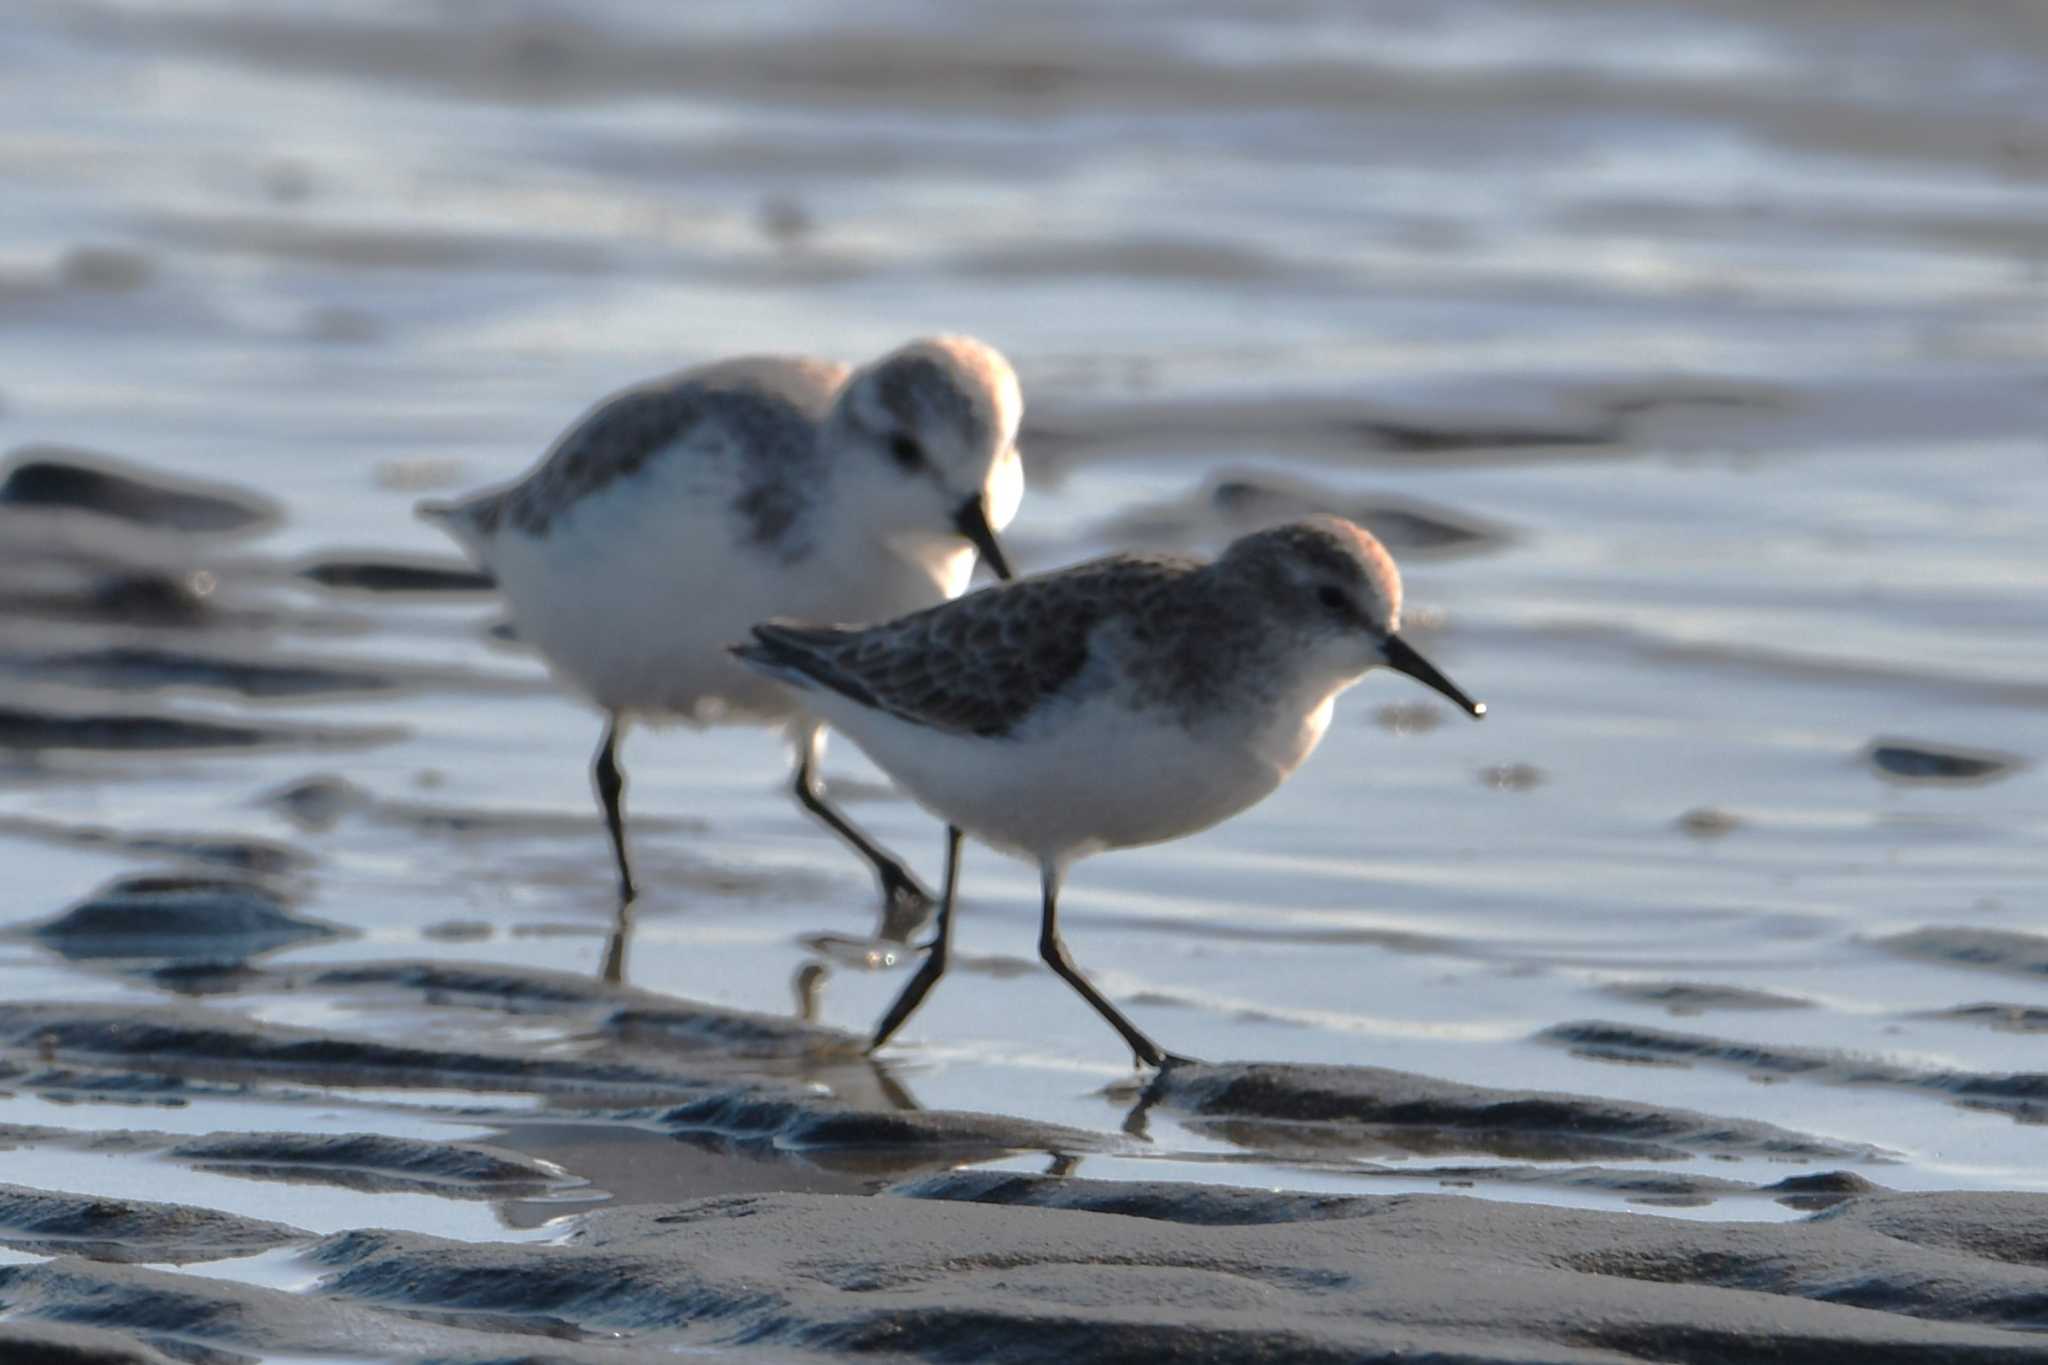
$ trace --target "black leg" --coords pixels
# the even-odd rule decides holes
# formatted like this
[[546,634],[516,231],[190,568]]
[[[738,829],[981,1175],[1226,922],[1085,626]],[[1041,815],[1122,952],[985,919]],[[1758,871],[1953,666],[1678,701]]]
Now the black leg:
[[619,897],[613,930],[608,939],[599,978],[609,984],[619,984],[623,980],[626,954],[631,926],[631,910],[638,893],[631,874],[625,841],[622,804],[624,777],[617,763],[616,752],[621,726],[617,716],[613,716],[608,723],[594,762],[593,779],[604,813],[619,875]]
[[619,892],[622,904],[630,904],[637,895],[628,860],[623,823],[622,800],[624,789],[624,776],[617,763],[616,750],[620,732],[620,719],[615,714],[609,721],[595,759],[593,771],[594,781],[603,809],[616,860],[619,877]]
[[798,738],[798,760],[793,791],[804,809],[825,824],[870,863],[880,883],[884,901],[883,921],[878,937],[894,942],[903,942],[927,917],[934,898],[898,858],[872,841],[865,833],[827,802],[817,785],[815,774],[815,737],[807,735]]
[[1042,918],[1040,952],[1043,960],[1093,1007],[1123,1038],[1132,1049],[1138,1064],[1161,1067],[1185,1060],[1163,1050],[1125,1017],[1087,981],[1068,955],[1057,929],[1057,903],[1062,873],[1049,865],[1042,873]]
[[880,1023],[868,1047],[870,1054],[882,1047],[915,1010],[946,969],[952,913],[954,907],[963,837],[960,828],[949,825],[946,832],[946,849],[943,891],[937,908],[935,937],[927,947],[925,960]]

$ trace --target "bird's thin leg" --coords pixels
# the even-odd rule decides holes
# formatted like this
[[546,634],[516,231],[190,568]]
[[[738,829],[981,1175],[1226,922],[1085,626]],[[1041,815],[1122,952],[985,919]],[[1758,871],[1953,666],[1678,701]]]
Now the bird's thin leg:
[[879,937],[900,943],[923,922],[934,901],[930,893],[896,856],[877,844],[826,800],[816,781],[817,728],[797,735],[798,760],[793,787],[798,802],[868,861],[880,882],[885,904]]
[[868,1048],[870,1054],[882,1047],[915,1010],[946,969],[949,947],[951,922],[964,834],[958,827],[949,825],[946,831],[946,850],[943,888],[936,913],[935,936],[926,949],[925,959],[878,1026]]
[[593,764],[594,783],[603,808],[619,874],[619,892],[622,903],[631,903],[638,893],[631,874],[626,846],[622,808],[625,780],[617,762],[616,751],[621,732],[621,721],[615,713],[609,720]]
[[1070,958],[1059,935],[1057,925],[1057,901],[1062,879],[1062,869],[1049,863],[1042,872],[1042,923],[1039,947],[1042,959],[1092,1006],[1123,1038],[1132,1049],[1138,1064],[1160,1067],[1185,1060],[1163,1050],[1132,1023],[1089,983]]
[[593,765],[593,779],[604,813],[619,875],[619,898],[613,931],[608,940],[600,976],[607,983],[616,984],[623,980],[626,951],[631,925],[631,909],[637,895],[626,848],[622,804],[625,782],[617,761],[616,751],[622,727],[621,719],[615,713],[608,722]]

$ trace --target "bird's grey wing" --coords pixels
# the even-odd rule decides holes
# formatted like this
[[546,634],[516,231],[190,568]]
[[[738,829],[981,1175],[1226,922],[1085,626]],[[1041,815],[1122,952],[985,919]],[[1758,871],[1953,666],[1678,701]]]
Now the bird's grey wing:
[[735,467],[734,506],[754,537],[765,542],[788,531],[796,511],[773,490],[804,487],[803,467],[818,459],[817,430],[847,372],[842,364],[792,357],[747,357],[688,370],[617,393],[596,405],[560,437],[534,470],[516,483],[437,513],[443,519],[459,518],[488,537],[507,523],[536,536],[545,534],[551,522],[582,498],[637,472],[651,459],[725,458]]
[[739,657],[759,667],[836,691],[859,703],[931,728],[990,737],[1005,736],[1042,706],[1070,691],[1089,663],[1092,636],[1107,618],[1143,608],[1143,598],[1188,572],[1190,562],[1164,557],[1119,556],[993,588],[878,626],[850,629],[769,623],[755,627],[755,642],[738,648]]

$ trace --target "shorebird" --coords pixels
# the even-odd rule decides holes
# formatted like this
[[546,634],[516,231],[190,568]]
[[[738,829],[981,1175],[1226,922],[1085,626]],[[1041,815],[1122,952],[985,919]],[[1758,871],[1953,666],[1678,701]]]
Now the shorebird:
[[[795,747],[795,797],[870,863],[882,887],[886,921],[916,927],[932,898],[907,868],[833,807],[816,782],[822,727],[797,697],[737,664],[726,651],[756,620],[780,614],[839,621],[880,620],[955,597],[968,586],[978,553],[1002,579],[1012,575],[995,533],[1014,516],[1024,484],[1015,441],[1023,403],[1012,367],[996,349],[966,336],[917,339],[857,370],[833,361],[795,357],[741,357],[683,371],[615,394],[584,415],[520,480],[453,503],[422,504],[420,514],[444,527],[499,584],[519,637],[537,650],[556,678],[594,703],[607,718],[592,770],[616,862],[621,932],[638,891],[627,849],[619,745],[629,721],[784,725]],[[617,976],[620,934],[605,973]]]
[[1060,891],[1071,864],[1092,853],[1171,840],[1209,827],[1264,799],[1306,759],[1327,729],[1336,695],[1377,665],[1395,668],[1439,692],[1476,718],[1485,712],[1400,636],[1401,582],[1394,561],[1370,534],[1342,518],[1318,516],[1245,535],[1210,563],[1179,556],[1120,554],[991,588],[887,623],[857,628],[763,622],[735,654],[803,695],[805,707],[851,738],[921,804],[947,822],[946,869],[933,937],[923,964],[880,1023],[868,1050],[880,1049],[913,1012],[946,969],[963,832],[1037,864],[1042,874],[1040,954],[1125,1040],[1142,1066],[1177,1062],[1093,988],[1064,949],[1056,920]]

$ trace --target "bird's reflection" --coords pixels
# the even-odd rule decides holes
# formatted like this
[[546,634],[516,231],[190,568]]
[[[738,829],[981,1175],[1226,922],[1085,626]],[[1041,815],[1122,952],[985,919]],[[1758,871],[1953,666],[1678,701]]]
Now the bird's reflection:
[[1134,1139],[1150,1143],[1152,1139],[1149,1130],[1150,1112],[1160,1099],[1160,1087],[1155,1083],[1144,1085],[1138,1090],[1135,1101],[1124,1117],[1120,1125],[1120,1131]]
[[[531,1228],[600,1202],[610,1207],[665,1203],[740,1192],[782,1192],[871,1194],[898,1182],[954,1169],[961,1161],[958,1149],[940,1145],[862,1145],[794,1151],[766,1142],[709,1130],[672,1130],[580,1114],[569,1100],[561,1110],[534,1119],[506,1122],[486,1142],[546,1159],[589,1184],[537,1198],[530,1195],[497,1201],[498,1216],[508,1227]],[[835,1103],[856,1110],[909,1113],[923,1106],[888,1065],[853,1052],[817,1050],[771,1069],[799,1085],[827,1090]]]
[[[892,971],[906,964],[922,950],[908,941],[931,917],[932,905],[892,896],[879,913],[874,934],[864,937],[823,930],[801,936],[799,942],[812,956],[798,965],[791,982],[796,1018],[808,1024],[819,1019],[822,987],[836,966],[862,971]],[[618,904],[596,976],[604,985],[625,985],[635,916],[633,903],[622,899]]]
[[876,1094],[892,1108],[900,1112],[919,1110],[923,1107],[888,1064],[872,1056],[863,1055],[862,1061],[866,1063]]
[[829,967],[823,962],[812,961],[801,964],[793,974],[792,985],[797,1019],[805,1023],[816,1023],[819,1014],[818,999],[819,988],[830,973]]
[[599,972],[599,980],[605,984],[615,986],[624,984],[625,969],[633,921],[632,903],[621,898],[616,909],[613,927],[608,937]]

